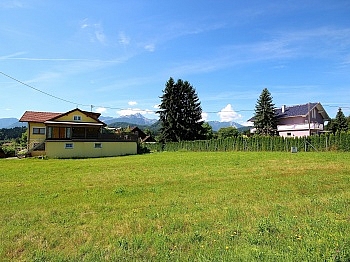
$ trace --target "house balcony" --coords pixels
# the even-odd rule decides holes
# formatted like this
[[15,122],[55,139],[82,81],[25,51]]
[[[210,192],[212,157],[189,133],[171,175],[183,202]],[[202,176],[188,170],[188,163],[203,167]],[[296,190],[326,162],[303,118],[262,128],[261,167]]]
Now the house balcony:
[[128,133],[114,134],[116,133],[102,133],[85,135],[75,134],[73,133],[71,137],[67,137],[65,136],[58,138],[47,137],[45,141],[71,141],[88,142],[92,141],[97,142],[136,142],[138,141],[138,137],[136,134]]
[[278,125],[277,127],[277,131],[281,132],[282,131],[294,131],[309,130],[315,130],[322,131],[324,127],[323,124],[317,123],[309,123],[311,124],[305,123],[307,124],[298,124],[282,125]]

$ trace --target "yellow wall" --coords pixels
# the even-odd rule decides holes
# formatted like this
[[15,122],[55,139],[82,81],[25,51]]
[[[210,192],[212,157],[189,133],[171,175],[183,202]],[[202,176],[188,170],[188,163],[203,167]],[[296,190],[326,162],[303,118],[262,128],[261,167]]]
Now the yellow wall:
[[[30,150],[34,145],[34,143],[40,143],[45,141],[46,137],[46,128],[45,124],[41,123],[37,123],[32,122],[28,123],[28,131],[29,129],[28,138],[28,150]],[[41,128],[45,128],[45,134],[33,134],[33,129],[34,127]],[[34,151],[30,154],[33,156],[37,156],[45,154],[45,151]]]
[[[60,141],[46,141],[46,156],[53,158],[62,158],[85,157],[94,157],[115,156],[124,155],[137,154],[137,142],[82,142]],[[73,148],[68,149],[64,148],[66,143],[73,143]],[[95,143],[102,143],[102,148],[94,148]]]
[[94,119],[90,117],[89,117],[82,113],[78,110],[72,112],[67,115],[65,115],[54,120],[57,121],[74,121],[74,116],[81,116],[81,120],[75,122],[85,122],[94,123],[98,122]]

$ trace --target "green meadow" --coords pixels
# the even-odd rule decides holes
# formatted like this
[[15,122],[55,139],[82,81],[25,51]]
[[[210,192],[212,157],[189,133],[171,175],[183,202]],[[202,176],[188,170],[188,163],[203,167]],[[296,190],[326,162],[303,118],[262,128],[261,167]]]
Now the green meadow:
[[350,261],[350,153],[331,152],[313,153],[249,152],[164,152],[150,154],[107,158],[85,159],[4,159],[0,160],[0,261]]

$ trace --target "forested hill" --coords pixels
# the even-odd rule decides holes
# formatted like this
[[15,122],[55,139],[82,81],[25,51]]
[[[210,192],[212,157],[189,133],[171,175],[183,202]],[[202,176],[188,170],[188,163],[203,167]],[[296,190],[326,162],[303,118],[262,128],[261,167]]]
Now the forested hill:
[[25,127],[16,127],[12,128],[1,128],[0,131],[0,141],[7,140],[15,139],[17,138],[21,138],[23,133],[26,132],[27,128]]

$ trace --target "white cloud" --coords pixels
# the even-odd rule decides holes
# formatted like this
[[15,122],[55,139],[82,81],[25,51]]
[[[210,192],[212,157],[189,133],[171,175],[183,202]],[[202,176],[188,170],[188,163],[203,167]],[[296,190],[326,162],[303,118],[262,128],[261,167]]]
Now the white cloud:
[[154,111],[153,110],[134,108],[130,108],[126,109],[123,109],[116,112],[118,115],[123,116],[133,115],[138,113],[144,115],[155,115]]
[[107,109],[103,107],[99,107],[94,110],[98,113],[104,113],[108,110]]
[[221,110],[218,114],[221,122],[229,122],[241,119],[242,117],[243,116],[234,111],[230,103],[226,107]]
[[129,100],[128,105],[132,106],[137,105],[137,102],[135,101],[130,101]]
[[124,32],[120,32],[119,35],[119,43],[124,46],[125,46],[129,45],[130,41],[130,38],[126,36]]
[[104,33],[102,32],[104,31],[100,31],[99,30],[95,31],[95,34],[96,38],[100,43],[105,44],[106,40],[106,37]]
[[201,116],[201,118],[202,116],[201,121],[207,121],[208,119],[208,113],[202,112]]
[[81,29],[83,29],[89,27],[89,25],[87,21],[88,21],[87,17],[86,19],[82,20],[80,24],[82,25],[80,25]]
[[104,44],[106,44],[106,40],[107,38],[105,34],[104,33],[103,26],[99,23],[89,23],[89,19],[87,17],[80,22],[80,28],[86,32],[88,33],[91,42],[96,42],[96,39],[99,43]]
[[153,44],[149,44],[144,46],[145,50],[149,51],[150,52],[154,52],[155,50],[155,45]]

